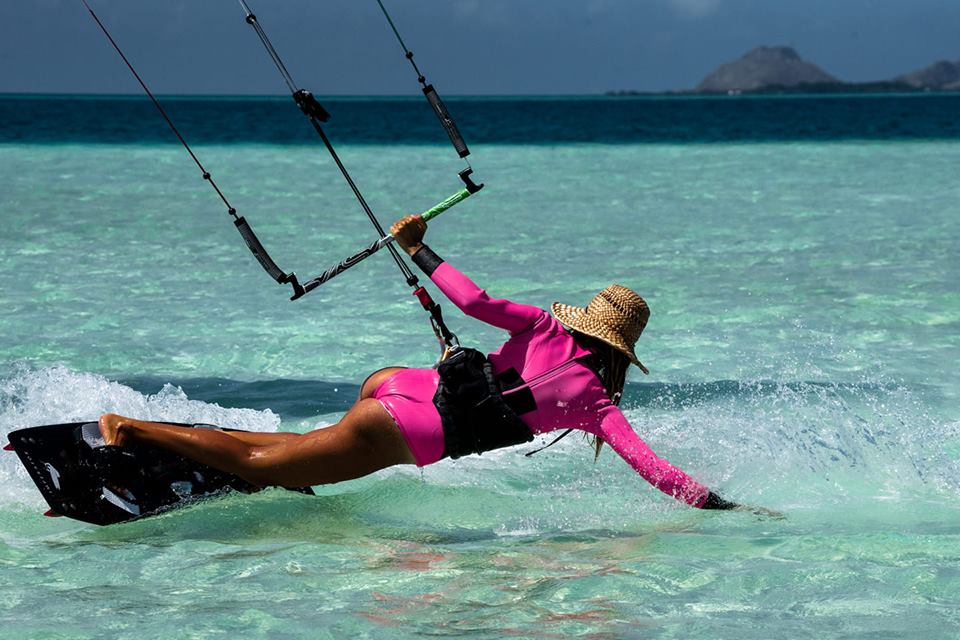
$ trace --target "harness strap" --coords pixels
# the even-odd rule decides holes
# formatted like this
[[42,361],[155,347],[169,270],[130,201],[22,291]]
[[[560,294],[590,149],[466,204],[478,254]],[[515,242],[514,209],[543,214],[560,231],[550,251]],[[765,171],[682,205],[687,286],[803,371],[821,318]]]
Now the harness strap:
[[544,446],[529,452],[525,453],[525,457],[529,457],[548,448],[549,448],[571,433],[575,429],[567,429],[567,430],[548,444]]

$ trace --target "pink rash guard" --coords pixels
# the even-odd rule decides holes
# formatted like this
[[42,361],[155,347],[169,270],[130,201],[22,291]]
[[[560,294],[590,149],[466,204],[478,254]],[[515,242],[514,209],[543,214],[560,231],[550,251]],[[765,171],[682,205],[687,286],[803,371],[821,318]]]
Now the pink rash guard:
[[[543,309],[491,297],[466,276],[444,261],[432,272],[431,279],[455,305],[467,315],[509,332],[510,338],[488,358],[496,375],[513,368],[522,378],[525,384],[504,394],[530,389],[537,407],[521,415],[523,422],[537,435],[561,429],[575,428],[599,437],[650,483],[661,491],[693,506],[700,507],[706,500],[710,490],[656,454],[633,430],[620,410],[613,404],[595,373],[578,359],[589,355],[560,323]],[[442,458],[444,446],[442,426],[432,400],[437,384],[437,373],[431,370],[405,369],[386,380],[373,394],[394,417],[420,467]]]

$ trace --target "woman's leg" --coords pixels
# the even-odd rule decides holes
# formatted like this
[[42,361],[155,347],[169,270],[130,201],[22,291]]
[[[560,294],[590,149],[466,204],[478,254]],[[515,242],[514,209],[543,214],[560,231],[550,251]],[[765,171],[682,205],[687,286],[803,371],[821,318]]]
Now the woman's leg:
[[[226,434],[239,439],[249,444],[260,445],[274,444],[280,440],[303,435],[290,432],[277,432],[271,433],[240,431],[225,431]],[[385,380],[407,367],[389,367],[374,371],[362,384],[358,400],[363,400],[371,397],[376,390]]]
[[[239,431],[221,431],[246,443],[256,445],[263,445],[274,444],[282,440],[298,437],[300,434],[289,432],[276,432],[272,433]],[[358,400],[363,400],[371,397],[376,390],[385,380],[407,367],[389,367],[374,371],[362,384]],[[166,424],[164,423],[150,423],[154,424]]]
[[101,418],[101,430],[108,444],[122,445],[132,441],[160,447],[240,477],[258,486],[275,485],[289,487],[310,486],[357,478],[396,464],[414,464],[415,460],[389,413],[376,400],[366,399],[356,403],[338,424],[305,434],[262,434],[280,436],[273,442],[262,444],[246,442],[226,432],[212,429],[200,429],[139,421],[108,414]]
[[302,434],[291,432],[261,432],[239,431],[227,431],[218,429],[218,431],[248,444],[255,445],[268,445],[299,437]]
[[[208,427],[199,427],[208,431],[216,431],[252,445],[268,445],[277,443],[300,436],[302,434],[291,432],[266,432],[232,431],[215,428],[213,424]],[[170,426],[177,427],[181,425],[137,420],[114,414],[104,414],[99,421],[100,429],[108,444],[122,446],[124,441],[117,441],[118,435],[118,428],[121,423],[137,424],[144,427]]]

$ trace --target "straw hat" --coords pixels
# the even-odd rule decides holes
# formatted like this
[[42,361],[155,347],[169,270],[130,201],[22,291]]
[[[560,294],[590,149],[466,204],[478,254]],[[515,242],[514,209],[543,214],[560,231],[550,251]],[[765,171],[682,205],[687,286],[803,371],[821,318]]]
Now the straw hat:
[[608,287],[595,296],[585,309],[555,302],[551,307],[552,313],[561,323],[574,330],[601,340],[626,354],[633,364],[637,365],[645,374],[649,373],[648,369],[640,362],[634,351],[635,345],[648,321],[650,311],[644,299],[629,288],[616,284]]

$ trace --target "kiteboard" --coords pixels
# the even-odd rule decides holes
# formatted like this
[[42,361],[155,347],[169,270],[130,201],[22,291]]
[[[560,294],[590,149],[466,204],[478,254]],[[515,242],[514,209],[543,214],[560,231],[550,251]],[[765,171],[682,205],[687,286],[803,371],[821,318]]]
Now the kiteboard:
[[[105,446],[97,422],[80,422],[32,427],[11,432],[6,449],[16,453],[50,507],[46,515],[63,516],[98,525],[109,525],[147,517],[231,491],[253,493],[261,489],[240,478],[161,449],[135,444],[128,447]],[[171,424],[194,428],[218,428],[212,425]],[[290,490],[313,495],[312,489],[304,487]]]

